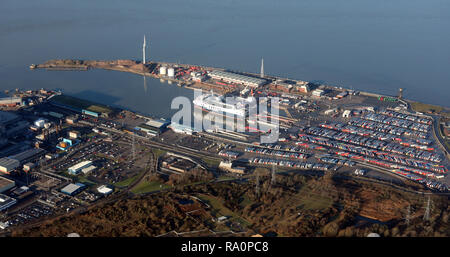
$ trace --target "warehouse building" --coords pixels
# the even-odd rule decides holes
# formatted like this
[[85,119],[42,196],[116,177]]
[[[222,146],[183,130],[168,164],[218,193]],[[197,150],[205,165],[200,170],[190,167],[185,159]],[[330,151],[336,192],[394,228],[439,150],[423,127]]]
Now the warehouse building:
[[242,175],[245,174],[246,169],[244,168],[246,167],[235,166],[234,167],[232,162],[225,161],[221,161],[219,165],[219,169],[229,172],[238,174]]
[[324,95],[324,90],[320,89],[315,89],[317,90],[312,91],[312,95],[318,97],[320,97]]
[[160,120],[154,120],[152,119],[147,122],[139,125],[135,128],[138,130],[140,130],[145,132],[149,135],[156,136],[164,132],[167,128],[167,126],[171,123],[166,121]]
[[105,185],[101,185],[101,186],[97,188],[97,191],[102,194],[104,195],[108,195],[112,193],[113,191],[114,190]]
[[0,176],[0,194],[7,191],[15,186],[15,181],[11,180],[8,179]]
[[91,165],[87,167],[82,169],[83,170],[81,170],[83,174],[87,174],[95,170],[97,167],[93,165]]
[[0,158],[0,172],[2,172],[8,174],[13,171],[20,166],[20,162],[17,160],[6,157],[2,157],[4,158]]
[[68,195],[73,196],[77,194],[82,191],[85,187],[85,185],[81,183],[71,184],[73,183],[69,184],[63,188],[62,187],[61,192]]
[[39,148],[34,148],[27,150],[14,155],[8,157],[11,159],[17,160],[20,164],[23,164],[36,159],[44,155],[47,152],[43,149]]
[[263,85],[267,83],[267,80],[255,77],[253,77],[236,73],[226,71],[214,70],[210,72],[208,72],[208,74],[212,79],[220,80],[231,83],[240,84],[247,86],[254,87],[258,87]]
[[68,169],[69,174],[76,175],[80,173],[83,169],[87,168],[92,165],[92,161],[87,160],[89,161],[84,161],[77,164],[73,166]]
[[12,206],[17,203],[17,200],[6,195],[0,194],[0,211],[6,210]]

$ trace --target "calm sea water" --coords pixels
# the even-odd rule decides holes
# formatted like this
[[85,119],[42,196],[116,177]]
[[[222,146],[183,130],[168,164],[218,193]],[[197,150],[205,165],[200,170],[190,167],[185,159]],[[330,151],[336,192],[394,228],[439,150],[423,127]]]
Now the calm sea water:
[[59,88],[67,93],[108,104],[125,107],[151,115],[168,117],[175,111],[169,110],[172,97],[183,95],[192,97],[193,91],[148,78],[146,89],[141,76],[113,71],[64,72],[30,71],[27,65],[57,58],[98,59],[140,59],[143,33],[150,42],[149,58],[153,60],[207,65],[251,72],[259,72],[260,58],[264,56],[266,73],[285,77],[315,81],[357,89],[395,95],[399,87],[405,88],[405,97],[425,102],[449,106],[450,86],[450,1],[444,0],[287,0],[283,1],[251,0],[242,1],[232,0],[212,1],[208,0],[128,1],[99,0],[95,1],[51,0],[29,1],[1,0],[0,5],[0,89]]

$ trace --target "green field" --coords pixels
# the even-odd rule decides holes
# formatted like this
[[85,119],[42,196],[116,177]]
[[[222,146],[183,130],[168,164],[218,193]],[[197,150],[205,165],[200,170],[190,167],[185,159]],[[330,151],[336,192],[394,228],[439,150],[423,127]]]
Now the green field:
[[150,182],[143,180],[130,191],[136,194],[142,194],[151,192],[164,189],[170,188],[171,186],[166,185],[156,181],[152,181]]
[[218,167],[220,163],[220,160],[213,159],[205,157],[203,157],[202,160],[210,167]]
[[316,194],[309,194],[310,190],[305,187],[299,191],[298,196],[296,203],[298,207],[299,208],[307,210],[320,210],[328,208],[332,206],[333,202],[334,201],[330,198],[325,196],[321,196]]
[[140,173],[136,175],[127,179],[120,181],[116,183],[114,183],[114,187],[115,186],[123,188],[127,187],[137,179],[141,174],[142,173]]
[[217,180],[221,181],[225,181],[237,179],[235,177],[224,175],[222,175],[218,177]]
[[153,148],[152,151],[155,155],[156,160],[157,159],[161,156],[167,153],[167,151],[159,149]]
[[242,201],[238,204],[242,207],[245,208],[245,207],[254,203],[251,199],[249,199],[247,195],[245,195],[242,197]]
[[106,113],[108,114],[114,111],[110,108],[106,106],[85,100],[70,96],[66,95],[57,95],[51,99],[51,101],[57,103],[73,107],[77,109],[84,109],[95,112],[100,113]]
[[93,186],[97,184],[97,183],[94,182],[85,177],[80,175],[80,176],[77,177],[78,182],[85,184],[87,186]]
[[242,225],[247,226],[251,223],[249,222],[238,215],[223,205],[223,204],[220,200],[213,196],[204,194],[199,194],[198,197],[202,200],[208,203],[212,208],[212,209],[216,211],[216,217],[225,216],[231,217],[232,219],[241,223]]
[[414,111],[416,111],[426,113],[429,111],[433,111],[439,113],[443,111],[443,107],[429,104],[422,103],[416,102],[411,102],[411,106]]

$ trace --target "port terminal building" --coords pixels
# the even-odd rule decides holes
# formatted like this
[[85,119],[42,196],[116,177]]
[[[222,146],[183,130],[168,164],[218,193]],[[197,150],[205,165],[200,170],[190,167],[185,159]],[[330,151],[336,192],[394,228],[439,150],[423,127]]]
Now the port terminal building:
[[170,122],[159,120],[150,119],[150,120],[145,123],[141,124],[134,128],[137,129],[135,130],[146,132],[148,135],[155,136],[159,135],[165,131],[170,123]]
[[267,83],[267,80],[260,78],[244,75],[228,71],[214,70],[207,73],[212,78],[217,80],[221,80],[226,82],[244,85],[245,86],[249,86],[255,88],[263,85]]
[[88,101],[65,95],[56,95],[50,98],[49,103],[57,107],[69,110],[86,115],[88,115],[96,118],[101,117],[109,117],[113,111],[112,109],[106,106]]

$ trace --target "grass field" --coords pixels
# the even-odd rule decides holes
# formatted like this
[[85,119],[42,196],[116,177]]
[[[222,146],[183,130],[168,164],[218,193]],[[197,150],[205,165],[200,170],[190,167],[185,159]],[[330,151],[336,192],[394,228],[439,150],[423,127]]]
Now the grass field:
[[114,186],[123,188],[127,187],[137,179],[141,174],[142,173],[140,173],[136,175],[127,179],[120,181],[114,184]]
[[298,194],[298,198],[296,197],[298,200],[296,203],[299,208],[307,210],[320,210],[328,208],[332,206],[333,202],[334,201],[330,198],[325,196],[321,196],[316,194],[308,194],[310,190],[305,187],[300,190]]
[[85,109],[87,109],[87,110],[99,113],[108,113],[108,114],[112,112],[113,111],[109,108],[98,105],[93,104],[95,105],[91,105]]
[[245,208],[245,207],[254,203],[253,201],[249,199],[247,195],[245,195],[241,198],[243,198],[241,202],[238,204],[242,207]]
[[235,177],[224,175],[222,175],[218,177],[217,180],[224,181],[232,180],[236,178]]
[[208,203],[212,208],[212,209],[216,211],[216,218],[222,216],[226,216],[230,217],[235,220],[240,222],[242,225],[247,226],[251,224],[246,220],[242,218],[238,215],[223,205],[223,204],[220,200],[213,196],[204,194],[199,194],[198,197],[202,200]]
[[202,160],[210,167],[218,167],[220,163],[220,160],[213,159],[205,157],[203,157]]
[[151,192],[164,189],[166,189],[172,187],[158,182],[156,181],[152,181],[150,182],[143,180],[130,191],[136,194],[142,194]]
[[78,176],[77,178],[78,182],[85,184],[87,186],[93,186],[97,184],[97,183],[94,182],[83,176]]
[[89,110],[94,112],[103,113],[110,113],[114,110],[112,110],[108,107],[103,105],[94,103],[89,101],[66,95],[57,95],[50,100],[67,106],[71,106],[76,108]]
[[167,153],[167,151],[159,149],[153,148],[152,151],[155,155],[155,157],[156,159],[163,155]]
[[411,102],[411,106],[414,111],[416,111],[426,113],[431,110],[433,110],[438,113],[443,111],[443,107],[429,104],[422,103],[416,102]]

